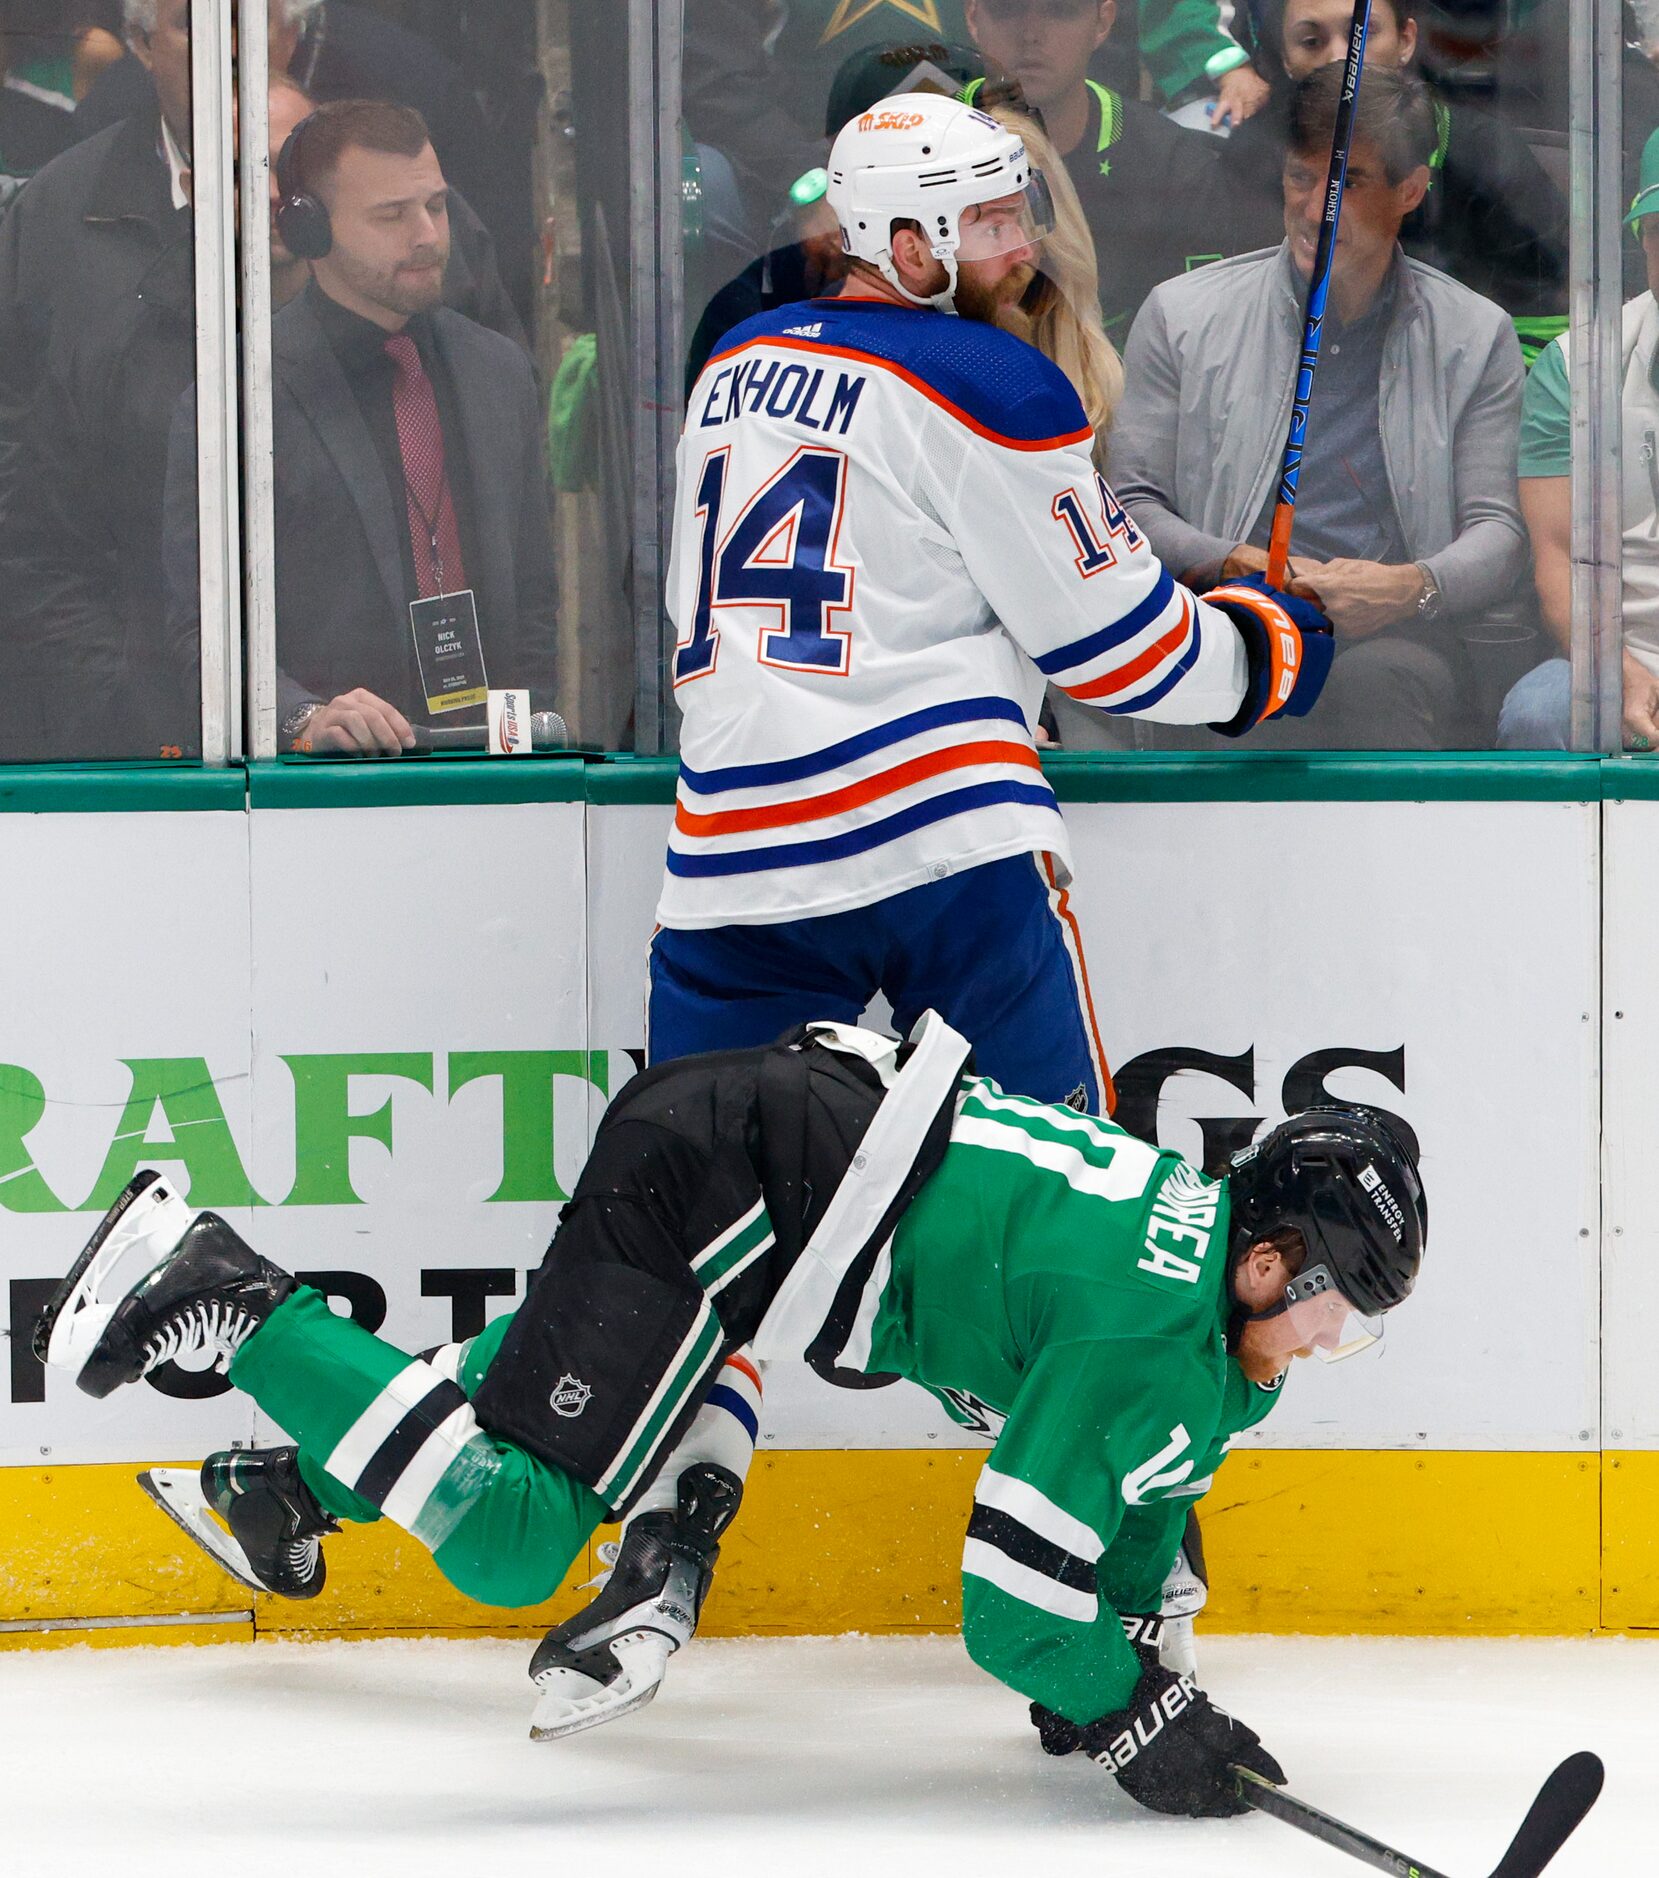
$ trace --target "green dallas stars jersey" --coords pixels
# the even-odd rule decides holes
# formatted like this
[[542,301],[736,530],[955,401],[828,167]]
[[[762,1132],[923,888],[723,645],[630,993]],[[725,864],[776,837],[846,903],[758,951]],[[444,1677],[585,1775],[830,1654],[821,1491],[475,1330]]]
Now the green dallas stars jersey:
[[972,1658],[1001,1680],[1081,1725],[1124,1706],[1140,1670],[1116,1612],[1155,1612],[1191,1503],[1206,1490],[1230,1436],[1264,1417],[1278,1392],[1251,1386],[1225,1352],[1227,1194],[1175,1154],[1154,1149],[1110,1123],[1003,1093],[992,1081],[967,1080],[943,1164],[900,1221],[863,1368],[898,1373],[931,1388],[958,1418],[996,1435],[978,1486],[963,1557],[964,1637]]

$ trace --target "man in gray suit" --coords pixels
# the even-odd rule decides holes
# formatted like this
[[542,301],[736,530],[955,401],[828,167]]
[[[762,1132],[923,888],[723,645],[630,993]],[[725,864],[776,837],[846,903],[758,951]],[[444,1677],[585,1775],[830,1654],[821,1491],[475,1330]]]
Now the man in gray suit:
[[[1515,609],[1527,552],[1515,480],[1522,363],[1512,323],[1498,306],[1398,250],[1399,226],[1429,188],[1435,121],[1417,80],[1368,65],[1359,92],[1329,301],[1296,506],[1288,591],[1319,603],[1336,627],[1336,656],[1323,695],[1308,717],[1260,739],[1271,746],[1437,749],[1470,735],[1477,658],[1522,636]],[[1177,577],[1199,586],[1263,569],[1301,334],[1303,285],[1312,268],[1342,75],[1340,65],[1321,68],[1296,86],[1284,172],[1284,244],[1202,268],[1155,288],[1137,317],[1124,358],[1126,386],[1110,439],[1112,482],[1130,515]]]
[[530,363],[518,346],[440,304],[449,252],[448,189],[421,116],[410,108],[365,100],[324,105],[297,130],[287,155],[280,223],[288,246],[312,259],[312,284],[277,316],[273,326],[278,712],[281,748],[330,753],[395,754],[414,746],[416,724],[481,722],[485,686],[553,691],[555,599],[540,403]]

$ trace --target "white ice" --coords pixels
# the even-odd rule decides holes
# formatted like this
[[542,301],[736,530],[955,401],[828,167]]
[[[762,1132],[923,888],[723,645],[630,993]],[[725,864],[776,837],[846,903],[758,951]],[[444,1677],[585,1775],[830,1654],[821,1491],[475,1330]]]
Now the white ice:
[[[1266,1817],[1214,1823],[1165,1820],[1139,1811],[1090,1763],[1042,1756],[1018,1698],[974,1669],[955,1638],[699,1641],[674,1663],[657,1703],[633,1718],[565,1743],[530,1743],[526,1643],[425,1641],[43,1651],[0,1654],[0,1871],[23,1878],[96,1872],[237,1878],[487,1874],[489,1878],[691,1878],[697,1874],[1038,1878],[1318,1878],[1363,1868]],[[1571,1750],[1591,1746],[1607,1761],[1607,1792],[1550,1871],[1619,1878],[1659,1867],[1659,1641],[1314,1640],[1252,1637],[1204,1640],[1201,1677],[1283,1760],[1294,1791],[1455,1878],[1487,1878],[1545,1773]]]

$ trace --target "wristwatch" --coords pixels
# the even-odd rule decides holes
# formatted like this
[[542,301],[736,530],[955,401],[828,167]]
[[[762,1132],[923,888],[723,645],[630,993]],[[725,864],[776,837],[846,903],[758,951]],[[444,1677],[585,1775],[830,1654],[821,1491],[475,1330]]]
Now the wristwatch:
[[321,700],[312,700],[291,711],[282,721],[279,734],[282,742],[291,749],[303,735],[311,719],[321,707]]
[[1442,591],[1434,575],[1425,562],[1419,561],[1414,564],[1422,576],[1423,590],[1416,604],[1416,616],[1420,621],[1427,622],[1433,620],[1440,612],[1443,599]]

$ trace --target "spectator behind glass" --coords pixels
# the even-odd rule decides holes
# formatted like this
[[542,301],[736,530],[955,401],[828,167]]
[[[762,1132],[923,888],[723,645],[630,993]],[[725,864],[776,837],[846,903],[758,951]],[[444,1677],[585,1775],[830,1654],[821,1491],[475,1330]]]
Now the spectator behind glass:
[[[749,219],[763,226],[783,207],[791,181],[825,161],[827,147],[817,135],[824,87],[801,86],[798,66],[774,61],[769,52],[779,25],[777,0],[683,0],[683,114],[693,140],[719,150],[733,167]],[[894,16],[880,36],[915,25]],[[892,13],[889,0],[879,0],[864,13]],[[788,9],[781,29],[788,32]]]
[[[1623,746],[1630,751],[1659,749],[1659,393],[1655,381],[1659,348],[1659,130],[1648,137],[1641,160],[1641,187],[1625,220],[1635,231],[1645,259],[1649,287],[1623,307],[1623,498],[1622,502]],[[1548,345],[1528,375],[1523,402],[1519,470],[1520,503],[1532,542],[1536,587],[1546,628],[1563,653],[1569,649],[1572,605],[1571,429],[1567,337]],[[1567,657],[1553,658],[1521,678],[1505,698],[1499,722],[1498,745],[1514,749],[1566,749],[1570,742],[1571,674]]]
[[[1429,190],[1402,227],[1401,242],[1407,255],[1436,267],[1504,308],[1514,318],[1526,359],[1565,328],[1568,290],[1568,209],[1565,199],[1520,134],[1495,111],[1459,99],[1431,84],[1428,92],[1435,120]],[[1270,106],[1229,140],[1224,158],[1232,183],[1241,240],[1248,246],[1276,244],[1280,236],[1280,186],[1291,85],[1313,71],[1345,59],[1352,18],[1349,0],[1287,0],[1265,12],[1267,38],[1278,48],[1284,77]],[[1413,68],[1420,48],[1416,0],[1373,0],[1366,51],[1366,70]]]
[[1036,109],[1075,186],[1099,257],[1101,306],[1107,335],[1121,341],[1146,295],[1161,281],[1234,250],[1218,213],[1221,141],[1176,126],[1150,107],[1124,97],[1088,77],[1090,57],[1112,30],[1115,0],[966,0],[966,18],[971,37],[988,64],[1017,81],[1028,105]]
[[[1143,67],[1160,107],[1171,109],[1204,103],[1214,107],[1211,121],[1224,125],[1243,120],[1265,100],[1266,89],[1231,27],[1239,9],[1214,0],[1123,0],[1111,44],[1095,50],[1090,74],[1115,87],[1139,92]],[[781,16],[773,36],[774,88],[803,127],[813,125],[833,72],[861,49],[901,35],[959,43],[969,37],[963,0],[808,0],[778,0]],[[764,0],[690,0],[687,27],[701,8],[745,11],[751,16],[764,9]]]
[[[155,67],[158,11],[163,23],[175,10],[167,0],[123,0],[131,56],[107,71],[75,113],[76,131],[84,137],[91,126],[112,125],[134,115],[154,120],[157,88],[165,83],[171,95],[163,101],[165,121],[185,127],[179,133],[181,159],[189,147],[188,7],[180,9],[179,44],[170,52],[162,34],[162,70]],[[445,281],[445,304],[529,347],[524,325],[501,277],[493,240],[471,204],[451,190],[452,255]],[[271,0],[272,72],[286,72],[301,94],[319,103],[323,97],[294,74],[319,62],[337,78],[332,62],[311,59],[300,28],[308,22],[326,21],[315,0]],[[348,95],[379,97],[383,87],[372,85]],[[349,47],[355,44],[355,27],[347,37]],[[273,136],[273,154],[281,147]],[[175,54],[182,47],[182,65]],[[402,68],[394,65],[393,79]]]
[[150,757],[192,749],[200,735],[194,673],[176,675],[166,652],[160,555],[161,496],[171,412],[194,371],[194,315],[188,156],[190,129],[188,0],[151,0],[147,8],[129,7],[135,47],[154,77],[146,109],[64,152],[35,176],[0,222],[0,655],[8,677],[0,692],[0,755],[9,760]]
[[[283,749],[391,755],[415,746],[415,723],[482,723],[482,685],[525,687],[552,698],[555,601],[541,411],[530,363],[519,347],[440,303],[449,243],[446,182],[422,120],[409,108],[359,100],[322,106],[296,130],[283,156],[284,181],[315,204],[305,215],[315,239],[304,241],[284,210],[285,244],[312,248],[312,282],[276,316],[273,328],[278,720]],[[176,462],[168,501],[170,526],[185,536],[194,524],[185,468]],[[186,646],[195,638],[195,593],[187,583],[172,593],[176,631]],[[445,691],[446,666],[466,681]]]
[[[430,126],[445,172],[489,234],[487,272],[499,288],[500,273],[494,245],[512,243],[515,256],[523,237],[524,214],[515,202],[507,151],[492,133],[459,68],[411,32],[368,7],[343,0],[269,0],[270,69],[287,72],[314,100],[384,99],[417,108]],[[141,33],[158,0],[126,0],[129,45],[136,55],[109,68],[75,110],[75,134],[83,137],[145,107],[146,87],[135,29]],[[515,289],[528,306],[528,257],[522,257]],[[504,331],[510,330],[496,312],[467,311]],[[522,316],[515,310],[510,336],[522,337]]]
[[107,65],[122,55],[121,43],[107,27],[120,22],[115,0],[0,0],[0,175],[28,177],[77,139],[71,117],[76,103]]
[[[1337,654],[1323,696],[1305,721],[1266,732],[1267,741],[1311,747],[1436,749],[1466,734],[1471,678],[1459,634],[1479,638],[1512,614],[1526,550],[1514,483],[1522,370],[1515,333],[1499,307],[1398,251],[1399,226],[1425,193],[1435,124],[1418,81],[1379,67],[1361,85],[1319,366],[1299,482],[1289,590],[1317,599],[1336,624]],[[1285,243],[1158,287],[1136,321],[1125,358],[1126,389],[1112,438],[1117,492],[1166,565],[1200,591],[1218,577],[1263,570],[1328,167],[1342,68],[1326,65],[1295,87],[1283,184]]]

